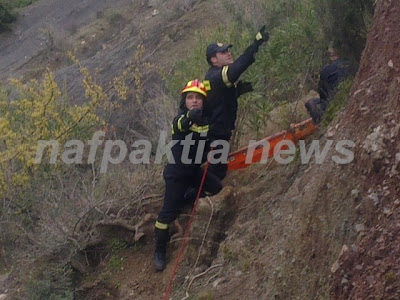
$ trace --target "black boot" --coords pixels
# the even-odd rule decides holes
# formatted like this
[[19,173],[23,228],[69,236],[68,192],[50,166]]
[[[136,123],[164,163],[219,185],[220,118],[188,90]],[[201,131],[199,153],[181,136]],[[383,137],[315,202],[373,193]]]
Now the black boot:
[[313,122],[316,124],[320,123],[322,117],[322,113],[323,113],[320,106],[321,100],[318,98],[313,98],[311,99],[305,103],[305,106],[308,112],[312,118]]
[[161,229],[155,228],[155,235],[156,245],[154,254],[153,259],[153,264],[156,271],[162,271],[165,269],[166,265],[166,248],[169,237],[169,230],[167,229]]
[[154,253],[153,262],[154,267],[156,271],[162,271],[165,269],[166,265],[166,252],[164,248],[164,250],[156,249]]

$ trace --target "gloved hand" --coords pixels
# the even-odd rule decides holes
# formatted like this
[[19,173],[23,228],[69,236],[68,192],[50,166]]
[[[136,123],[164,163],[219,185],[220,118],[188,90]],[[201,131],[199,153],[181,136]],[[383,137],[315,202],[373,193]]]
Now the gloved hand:
[[187,112],[187,118],[194,123],[198,123],[201,122],[202,116],[202,110],[198,108],[193,108]]
[[266,30],[266,25],[264,25],[259,31],[256,35],[255,40],[259,45],[260,45],[265,42],[269,40],[269,34]]
[[238,97],[243,94],[253,91],[253,88],[251,82],[245,81],[239,81],[237,84],[236,88],[237,96]]

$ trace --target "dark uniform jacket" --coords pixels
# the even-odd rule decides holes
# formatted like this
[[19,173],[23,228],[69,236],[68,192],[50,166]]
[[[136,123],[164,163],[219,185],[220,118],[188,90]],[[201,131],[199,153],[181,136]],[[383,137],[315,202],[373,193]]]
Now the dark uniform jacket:
[[355,73],[354,68],[349,61],[341,58],[339,58],[331,62],[331,64],[327,65],[321,70],[320,75],[320,79],[318,85],[318,92],[322,101],[327,100],[333,97],[340,82]]
[[[179,141],[172,148],[172,153],[176,164],[168,163],[164,170],[165,192],[163,206],[157,218],[156,228],[161,229],[167,229],[170,223],[174,221],[180,213],[183,207],[187,203],[193,203],[195,199],[185,196],[186,192],[193,187],[199,187],[202,180],[204,172],[200,165],[205,159],[206,151],[198,151],[203,154],[202,160],[196,163],[196,158],[197,150],[201,142],[206,142],[207,134],[209,128],[205,116],[199,124],[194,124],[187,116],[187,110],[184,104],[185,100],[183,97],[178,115],[174,118],[172,126],[172,139]],[[219,192],[222,188],[220,180],[212,174],[208,173],[204,180],[203,191],[213,195]],[[193,134],[191,138],[194,142],[190,147],[188,158],[192,160],[192,163],[186,165],[182,160],[182,154],[184,149],[180,142],[186,138],[189,134]],[[195,190],[194,198],[196,198],[198,190]],[[205,109],[203,107],[203,117]]]
[[[182,97],[179,113],[174,119],[172,125],[172,140],[179,141],[172,146],[171,150],[175,163],[169,163],[166,167],[164,173],[168,175],[191,176],[193,171],[197,169],[205,159],[206,155],[206,151],[208,144],[206,145],[209,128],[207,120],[203,113],[202,121],[195,124],[188,118],[188,111],[184,104],[185,99]],[[188,154],[184,154],[185,158],[191,160],[190,165],[182,161],[182,156],[184,148],[181,142],[191,133],[191,139],[195,144],[190,146]],[[200,141],[203,141],[204,149],[200,148],[198,152],[202,155],[201,160],[196,163],[196,157],[200,143]]]
[[210,130],[209,135],[213,140],[218,139],[222,139],[229,140],[231,136],[231,131],[235,128],[235,124],[238,104],[237,99],[238,95],[235,83],[243,72],[255,61],[255,55],[257,52],[259,47],[259,43],[255,42],[247,48],[242,55],[235,60],[231,65],[222,67],[211,66],[205,76],[205,80],[208,80],[210,84],[210,88],[207,99],[209,107],[209,116]]

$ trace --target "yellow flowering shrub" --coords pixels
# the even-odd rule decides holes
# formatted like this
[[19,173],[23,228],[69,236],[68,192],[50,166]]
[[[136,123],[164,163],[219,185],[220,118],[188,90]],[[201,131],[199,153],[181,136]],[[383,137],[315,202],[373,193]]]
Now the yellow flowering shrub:
[[97,85],[87,69],[82,67],[72,54],[71,57],[79,67],[83,77],[82,83],[85,89],[85,94],[88,101],[81,105],[71,105],[63,102],[63,96],[53,74],[49,70],[45,73],[42,81],[32,80],[25,84],[15,79],[11,81],[12,92],[6,92],[4,89],[0,90],[0,197],[4,197],[9,192],[15,193],[19,188],[27,185],[32,174],[40,166],[33,164],[39,140],[56,140],[61,144],[70,139],[75,139],[92,133],[92,129],[105,124],[96,112],[98,108],[107,108],[109,97],[98,83]]

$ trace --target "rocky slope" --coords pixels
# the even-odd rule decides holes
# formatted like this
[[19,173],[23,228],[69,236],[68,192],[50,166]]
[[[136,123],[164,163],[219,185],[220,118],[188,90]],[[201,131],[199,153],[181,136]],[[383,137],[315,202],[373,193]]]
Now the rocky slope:
[[[400,269],[399,239],[398,235],[400,220],[400,147],[400,55],[398,51],[400,40],[400,2],[392,0],[378,0],[372,28],[369,33],[366,47],[348,104],[341,115],[326,129],[322,129],[311,138],[321,140],[322,147],[330,139],[334,146],[341,140],[354,141],[354,160],[349,164],[338,165],[331,158],[339,153],[332,146],[324,162],[302,164],[299,159],[284,167],[269,161],[266,165],[256,165],[240,172],[232,172],[224,182],[228,187],[223,194],[212,198],[212,205],[204,198],[191,234],[192,238],[179,269],[172,294],[173,299],[182,299],[186,294],[203,299],[398,299],[400,291],[399,283]],[[170,244],[170,263],[164,273],[155,273],[151,266],[152,238],[152,222],[142,228],[146,235],[132,248],[119,249],[118,256],[124,263],[110,270],[110,256],[104,256],[89,268],[74,267],[78,276],[75,294],[76,299],[149,299],[161,298],[172,274],[180,240],[176,240]],[[168,19],[168,14],[151,16],[156,7],[148,7],[149,3],[121,1],[125,5],[134,5],[143,12],[136,21],[128,22],[126,35],[110,35],[109,43],[86,40],[79,48],[88,65],[99,59],[110,73],[117,73],[118,64],[111,59],[117,54],[128,58],[139,41],[131,39],[135,22],[142,23],[148,29],[144,43],[153,50],[154,59],[161,63],[172,53],[180,54],[182,43],[189,43],[182,30],[193,28],[206,20],[216,22],[218,14],[201,3],[194,9],[183,13],[161,32],[156,25]],[[0,62],[0,66],[18,74],[22,57]],[[144,207],[147,213],[154,213],[161,203]],[[101,244],[88,249],[87,253],[102,253]],[[122,227],[112,232],[133,239]],[[75,72],[67,68],[59,71],[62,77]],[[83,49],[86,42],[99,47]],[[186,224],[188,217],[184,214],[181,218],[182,225]],[[116,40],[125,41],[119,49]],[[49,1],[43,0],[36,5],[44,5]],[[100,1],[98,5],[107,5],[108,1]]]
[[339,165],[328,159],[337,152],[334,148],[329,150],[325,163],[272,168],[256,167],[246,170],[246,174],[231,174],[231,183],[237,182],[236,212],[225,232],[226,238],[220,245],[216,260],[212,264],[222,264],[221,269],[210,271],[210,275],[197,282],[197,290],[216,299],[375,299],[399,299],[399,262],[398,241],[400,188],[399,184],[400,150],[399,146],[400,112],[400,55],[397,49],[399,45],[399,1],[378,1],[372,28],[370,32],[359,70],[352,89],[349,102],[343,113],[332,123],[323,136],[318,137],[322,143],[333,139],[334,145],[341,140],[350,140],[355,143],[353,163]]
[[360,69],[354,85],[350,104],[339,123],[342,134],[354,132],[357,149],[357,175],[361,184],[359,203],[355,208],[355,212],[363,216],[365,220],[359,231],[356,241],[343,247],[340,257],[332,269],[331,289],[332,297],[336,299],[398,299],[400,295],[399,278],[400,274],[399,237],[400,215],[399,211],[400,201],[400,134],[400,54],[398,50],[400,42],[400,22],[399,17],[400,3],[396,1],[380,1],[377,6],[373,26],[370,30]]

